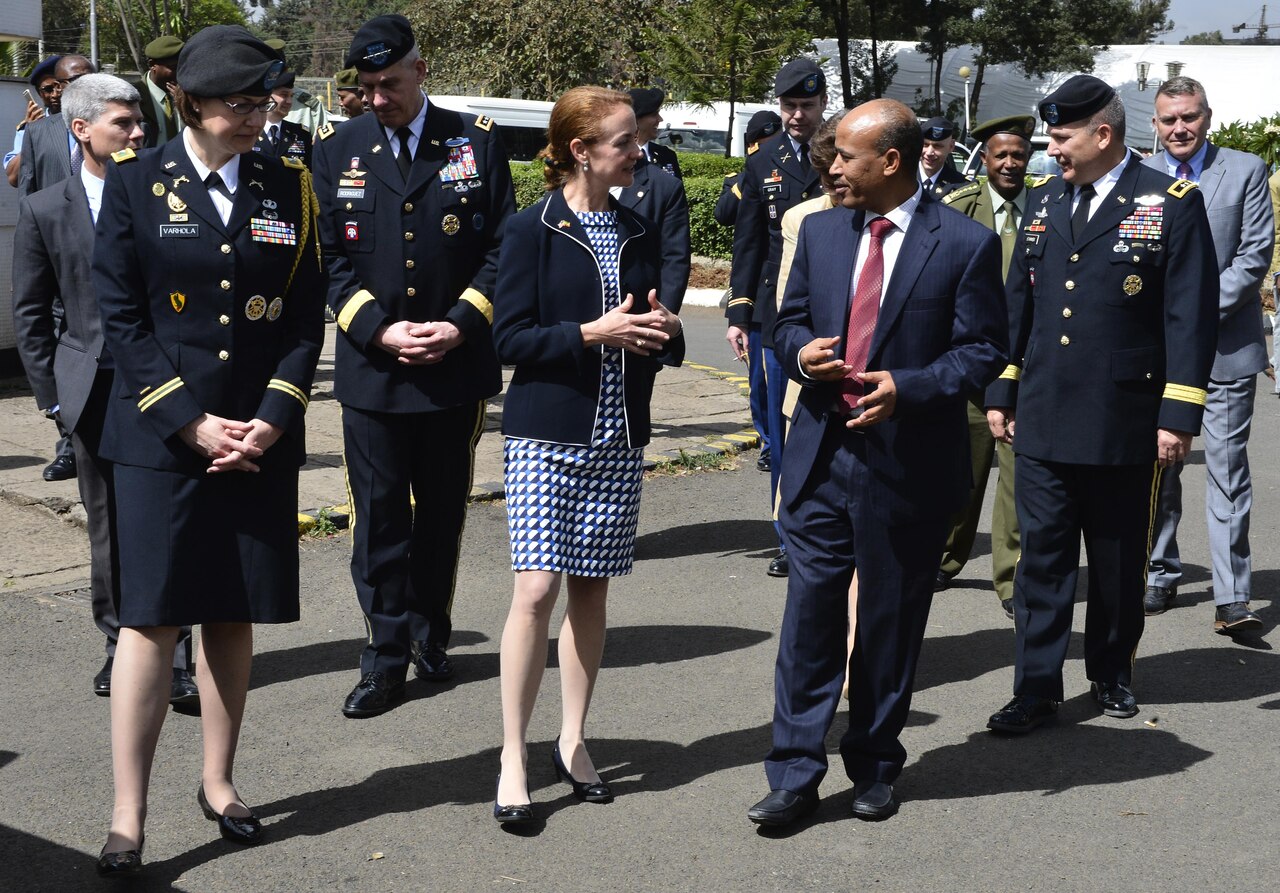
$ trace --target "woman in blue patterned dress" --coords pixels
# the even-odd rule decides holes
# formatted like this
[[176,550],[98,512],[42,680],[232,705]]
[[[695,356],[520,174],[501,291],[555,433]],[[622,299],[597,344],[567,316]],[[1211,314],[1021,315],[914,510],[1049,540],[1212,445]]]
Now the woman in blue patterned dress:
[[562,726],[552,757],[556,771],[580,800],[605,804],[613,794],[600,779],[583,744],[585,720],[604,645],[608,580],[631,571],[642,474],[642,448],[649,440],[649,401],[655,376],[662,363],[677,364],[683,355],[682,322],[660,302],[661,245],[658,226],[616,203],[609,189],[630,186],[637,159],[636,124],[628,95],[590,86],[567,91],[553,108],[543,158],[548,191],[544,199],[507,221],[495,290],[494,337],[501,361],[516,366],[504,403],[505,481],[515,583],[513,600],[500,647],[504,742],[494,815],[500,823],[533,821],[527,782],[525,736],[547,658],[550,619],[563,577],[567,575],[568,605],[558,640],[563,709]]

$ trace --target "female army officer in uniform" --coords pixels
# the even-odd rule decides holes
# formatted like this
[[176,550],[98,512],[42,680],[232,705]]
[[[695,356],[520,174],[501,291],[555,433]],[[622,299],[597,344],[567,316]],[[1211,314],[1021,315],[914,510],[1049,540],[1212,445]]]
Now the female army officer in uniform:
[[261,826],[235,790],[232,773],[252,658],[252,622],[294,622],[299,616],[296,522],[298,469],[304,460],[304,414],[323,335],[324,278],[319,265],[311,184],[305,169],[251,152],[271,106],[269,93],[283,66],[275,52],[240,27],[214,25],[189,39],[179,59],[177,106],[186,127],[181,138],[153,151],[118,153],[105,185],[93,270],[107,345],[118,369],[116,397],[108,411],[101,451],[117,464],[121,575],[120,636],[113,679],[112,738],[115,802],[109,837],[97,864],[102,875],[140,870],[150,770],[168,701],[170,660],[180,625],[202,625],[197,673],[202,693],[203,768],[197,803],[226,839],[248,845],[261,840]]

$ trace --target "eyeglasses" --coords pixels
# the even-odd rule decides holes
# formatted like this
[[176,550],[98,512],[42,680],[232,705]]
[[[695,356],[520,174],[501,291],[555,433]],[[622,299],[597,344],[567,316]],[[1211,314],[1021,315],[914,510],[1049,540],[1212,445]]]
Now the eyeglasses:
[[269,113],[277,107],[278,103],[273,98],[260,103],[253,103],[245,101],[241,102],[230,102],[224,99],[219,99],[223,104],[235,114],[241,116],[248,116],[254,112]]
[[52,95],[61,92],[64,86],[59,82],[55,82],[38,87],[38,92],[44,95]]
[[57,83],[64,88],[85,75],[92,72],[82,72],[82,73],[66,78],[58,79]]

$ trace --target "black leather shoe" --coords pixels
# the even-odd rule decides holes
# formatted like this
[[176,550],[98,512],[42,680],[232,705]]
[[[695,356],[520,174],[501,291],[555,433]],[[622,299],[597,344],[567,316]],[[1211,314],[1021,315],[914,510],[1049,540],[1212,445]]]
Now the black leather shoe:
[[1093,682],[1091,686],[1091,694],[1104,715],[1119,718],[1130,718],[1139,712],[1136,699],[1128,687],[1119,683],[1101,683]]
[[113,666],[113,656],[108,656],[99,672],[93,677],[93,691],[95,695],[102,697],[109,697],[111,690],[111,678]]
[[174,668],[172,674],[170,703],[175,706],[190,706],[199,704],[199,693],[196,683],[188,670]]
[[411,660],[414,666],[416,677],[422,679],[430,681],[443,681],[452,677],[454,673],[454,668],[443,647],[427,642],[412,642],[411,647]]
[[74,479],[77,475],[77,469],[74,454],[59,456],[43,470],[42,476],[45,481],[52,482]]
[[780,827],[792,824],[815,810],[818,804],[818,797],[780,789],[771,791],[768,795],[748,810],[747,816],[750,821],[759,825],[773,827]]
[[1053,718],[1056,714],[1058,707],[1057,703],[1051,699],[1034,695],[1016,695],[1010,702],[989,718],[987,728],[1001,733],[1022,734],[1030,732],[1037,726]]
[[1261,619],[1253,612],[1249,610],[1247,602],[1236,602],[1228,605],[1218,606],[1215,611],[1214,630],[1219,633],[1228,634],[1242,631],[1259,629],[1262,625]]
[[857,818],[870,821],[879,821],[889,818],[898,811],[898,804],[891,785],[881,782],[865,782],[855,785],[855,797],[852,808],[853,815]]
[[575,797],[580,801],[603,804],[612,802],[614,798],[610,787],[602,781],[594,782],[580,782],[572,777],[562,759],[559,747],[559,738],[557,738],[552,755],[553,764],[559,778],[571,786]]
[[1145,616],[1154,616],[1162,614],[1170,608],[1176,596],[1176,587],[1165,587],[1148,585],[1145,590],[1143,605]]
[[[498,823],[517,825],[533,823],[535,819],[533,808],[531,803],[504,806],[499,803],[495,794],[494,817]],[[497,781],[500,786],[500,773]]]
[[143,866],[142,857],[142,850],[144,841],[140,841],[138,849],[108,853],[105,848],[101,851],[96,864],[97,872],[101,877],[116,877],[134,875],[140,872]]
[[934,592],[940,592],[949,588],[953,579],[952,575],[940,570],[936,577],[934,587]]
[[349,718],[365,718],[380,715],[393,708],[403,699],[404,691],[403,681],[395,682],[389,679],[385,673],[374,671],[363,675],[360,681],[347,697],[342,708],[342,713]]
[[1012,602],[1012,598],[1000,600],[1001,609],[1008,619],[1013,620],[1014,618],[1014,610]]
[[767,574],[771,576],[784,578],[789,576],[789,558],[785,552],[775,557],[770,563],[767,569]]
[[771,452],[767,450],[761,452],[757,460],[756,466],[758,471],[766,473],[771,472]]
[[198,790],[197,801],[205,817],[217,823],[221,836],[228,841],[248,846],[262,842],[263,834],[259,819],[252,813],[247,817],[220,815],[213,810],[204,794],[202,784]]

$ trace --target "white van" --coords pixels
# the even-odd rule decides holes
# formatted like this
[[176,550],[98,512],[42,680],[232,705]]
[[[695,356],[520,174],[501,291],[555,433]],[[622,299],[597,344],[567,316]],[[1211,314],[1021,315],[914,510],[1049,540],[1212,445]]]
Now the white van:
[[446,95],[433,96],[429,99],[441,107],[469,115],[490,117],[499,125],[502,142],[511,160],[526,161],[532,160],[546,145],[546,132],[554,102],[487,97]]

